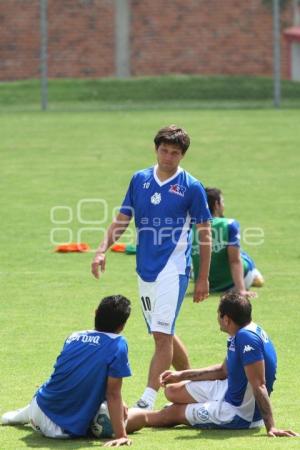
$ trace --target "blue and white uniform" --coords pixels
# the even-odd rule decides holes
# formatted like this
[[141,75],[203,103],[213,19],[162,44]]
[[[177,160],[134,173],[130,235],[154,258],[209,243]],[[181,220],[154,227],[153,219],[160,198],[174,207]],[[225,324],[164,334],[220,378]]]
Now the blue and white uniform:
[[178,313],[187,287],[191,263],[191,227],[193,223],[200,224],[211,219],[205,191],[201,183],[180,167],[172,177],[162,182],[157,176],[157,166],[136,172],[131,181],[120,212],[130,217],[134,216],[137,233],[137,269],[143,312],[150,331],[158,331],[168,334],[173,334],[175,322]]
[[39,388],[31,404],[30,418],[34,427],[49,437],[73,437],[86,435],[88,428],[100,405],[105,400],[107,377],[122,378],[131,375],[128,359],[128,352],[126,340],[119,334],[107,333],[91,330],[73,333],[65,342],[64,346],[56,362],[50,379]]
[[186,409],[186,417],[191,425],[200,428],[219,428],[240,429],[251,428],[263,425],[263,421],[255,400],[251,386],[246,377],[244,367],[255,362],[264,360],[265,370],[266,386],[270,396],[276,376],[277,359],[275,349],[267,334],[259,326],[252,322],[238,331],[235,336],[228,339],[227,360],[228,379],[224,380],[192,382],[186,383],[186,389],[198,403],[189,404]]

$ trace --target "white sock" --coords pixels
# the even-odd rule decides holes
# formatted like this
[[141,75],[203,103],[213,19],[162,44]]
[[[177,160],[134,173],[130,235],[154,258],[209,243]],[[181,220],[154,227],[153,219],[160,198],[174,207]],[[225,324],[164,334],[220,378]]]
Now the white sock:
[[151,408],[153,408],[156,400],[157,395],[157,391],[149,387],[147,387],[144,392],[141,398],[143,400],[148,403]]

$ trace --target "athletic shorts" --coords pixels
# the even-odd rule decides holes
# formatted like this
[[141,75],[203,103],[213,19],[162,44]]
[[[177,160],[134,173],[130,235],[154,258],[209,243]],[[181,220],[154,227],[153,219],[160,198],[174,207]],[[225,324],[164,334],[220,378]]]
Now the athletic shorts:
[[158,332],[173,335],[175,330],[175,324],[189,281],[188,276],[184,275],[180,275],[175,271],[165,271],[163,270],[154,282],[145,282],[138,275],[139,290],[143,314],[148,328],[149,333]]
[[248,429],[263,426],[263,421],[251,422],[245,420],[237,415],[237,411],[235,407],[224,400],[228,385],[227,380],[218,380],[214,381],[203,381],[195,382],[189,381],[185,386],[188,393],[194,398],[197,403],[188,404],[185,411],[186,418],[190,425],[196,428],[207,429],[214,429],[218,428],[225,429]]
[[40,408],[37,403],[35,396],[31,402],[29,408],[29,417],[30,423],[33,429],[38,432],[47,437],[52,438],[63,439],[67,439],[71,436],[65,433],[64,433],[63,429],[57,425],[51,420],[46,415]]

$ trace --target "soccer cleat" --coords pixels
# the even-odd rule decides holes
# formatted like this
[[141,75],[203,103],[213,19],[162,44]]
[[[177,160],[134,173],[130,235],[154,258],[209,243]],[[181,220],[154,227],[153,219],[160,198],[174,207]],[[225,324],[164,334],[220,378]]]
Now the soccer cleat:
[[144,400],[143,399],[139,399],[134,405],[133,408],[137,408],[145,410],[151,410],[154,408],[151,405]]
[[3,414],[1,418],[1,424],[4,425],[8,425],[25,424],[29,422],[29,417],[28,413],[29,409],[29,406],[24,408],[13,411],[9,411],[9,412]]

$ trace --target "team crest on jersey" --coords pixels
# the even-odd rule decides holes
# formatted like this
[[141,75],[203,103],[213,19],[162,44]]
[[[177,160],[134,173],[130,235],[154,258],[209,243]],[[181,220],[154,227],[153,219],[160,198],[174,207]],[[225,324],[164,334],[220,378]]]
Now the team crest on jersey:
[[169,191],[171,193],[173,193],[180,196],[184,197],[184,194],[186,190],[186,187],[182,186],[178,184],[174,184],[176,185],[171,185]]
[[161,194],[156,192],[157,193],[154,193],[151,197],[151,203],[155,205],[158,205],[161,201]]

